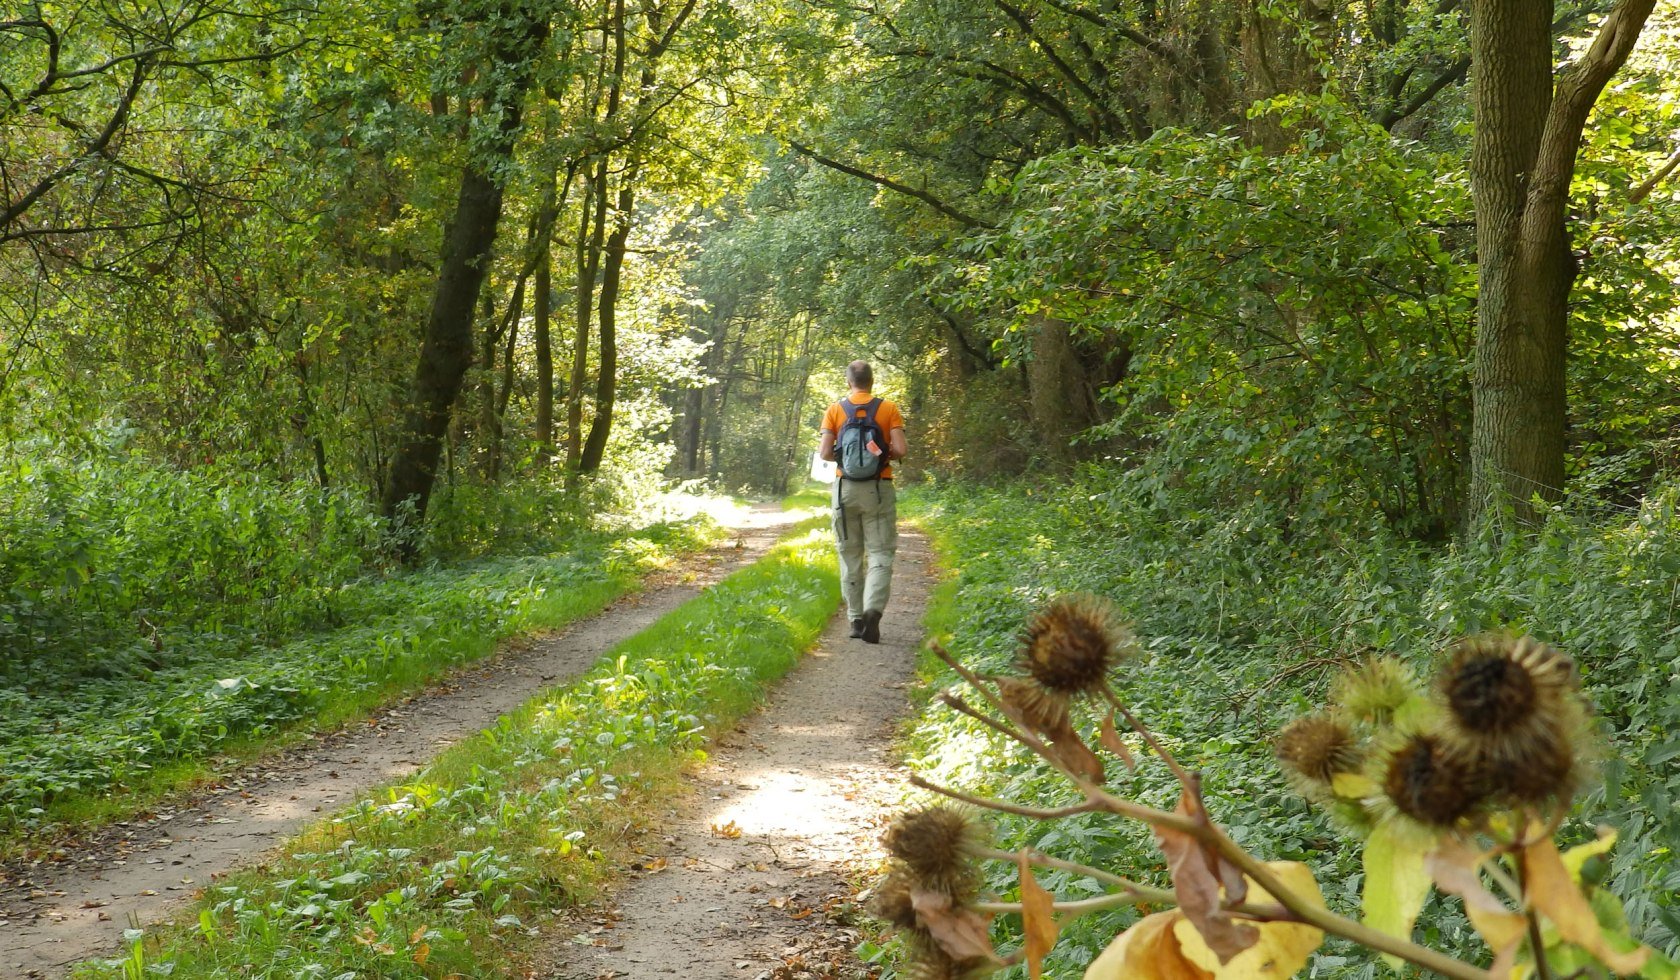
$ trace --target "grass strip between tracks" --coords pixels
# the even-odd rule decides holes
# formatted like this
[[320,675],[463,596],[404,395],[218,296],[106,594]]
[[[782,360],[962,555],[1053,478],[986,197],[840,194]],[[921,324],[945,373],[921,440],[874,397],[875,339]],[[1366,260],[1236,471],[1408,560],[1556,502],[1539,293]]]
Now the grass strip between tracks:
[[82,964],[75,976],[135,980],[167,972],[172,977],[434,978],[514,975],[540,924],[564,907],[590,898],[626,855],[625,835],[673,791],[683,766],[703,758],[707,732],[729,725],[759,703],[769,682],[786,673],[815,641],[838,604],[838,575],[827,535],[808,522],[772,552],[613,648],[582,679],[542,694],[486,731],[450,750],[410,781],[379,792],[293,841],[274,863],[228,877],[206,890],[181,921],[144,936],[132,933],[127,957]]

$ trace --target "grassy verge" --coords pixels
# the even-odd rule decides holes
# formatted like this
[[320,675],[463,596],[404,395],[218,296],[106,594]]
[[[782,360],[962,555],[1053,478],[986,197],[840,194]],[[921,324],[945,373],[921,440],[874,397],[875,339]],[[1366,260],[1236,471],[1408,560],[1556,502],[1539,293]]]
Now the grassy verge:
[[515,976],[524,941],[553,910],[590,897],[623,854],[625,832],[670,791],[683,764],[702,757],[707,731],[730,724],[757,704],[767,684],[791,668],[820,633],[839,600],[831,546],[822,530],[805,531],[610,651],[583,679],[542,695],[479,736],[453,748],[410,782],[388,788],[301,837],[273,865],[233,876],[205,892],[184,923],[136,941],[127,959],[82,965],[82,978],[135,978],[156,965],[179,978]]
[[[1281,526],[1249,511],[1191,513],[1127,495],[1110,473],[1065,488],[951,488],[922,500],[921,515],[951,572],[934,596],[926,624],[980,671],[1003,671],[1016,656],[1025,619],[1050,596],[1077,591],[1105,596],[1135,625],[1143,650],[1122,668],[1122,695],[1188,767],[1202,771],[1210,809],[1237,839],[1268,859],[1301,860],[1312,865],[1332,908],[1357,916],[1362,875],[1356,853],[1323,818],[1289,791],[1271,756],[1270,738],[1285,721],[1318,706],[1339,665],[1382,650],[1427,667],[1452,637],[1497,627],[1533,632],[1575,656],[1611,744],[1601,783],[1582,798],[1571,832],[1590,837],[1592,822],[1609,822],[1621,832],[1608,878],[1644,939],[1672,952],[1680,941],[1680,823],[1674,803],[1680,800],[1680,704],[1674,672],[1680,632],[1671,596],[1680,549],[1680,510],[1657,499],[1638,517],[1608,522],[1558,515],[1538,538],[1506,545],[1473,540],[1450,549],[1427,549],[1370,531],[1338,536]],[[909,765],[935,781],[1042,807],[1074,800],[1066,785],[1036,760],[940,706],[923,711],[906,746]],[[1157,884],[1165,883],[1161,856],[1146,828],[1101,815],[1086,815],[1048,825],[1010,818],[993,821],[1004,849],[1027,844]],[[1069,923],[1046,967],[1046,976],[1074,976],[1136,913],[1118,910]],[[1435,898],[1419,923],[1417,940],[1467,957],[1481,952],[1457,902]],[[1112,773],[1117,792],[1170,810],[1178,786],[1159,766],[1143,765],[1137,774]],[[1346,943],[1331,942],[1314,958],[1314,976],[1370,977],[1386,968]],[[1040,880],[1060,897],[1078,900],[1101,892],[1088,879],[1048,872]],[[994,893],[1013,897],[1015,872],[999,866],[987,880]],[[955,680],[936,663],[923,663],[929,682],[943,686]],[[1018,922],[1003,916],[995,927],[1009,946]]]
[[597,612],[678,556],[722,537],[715,523],[693,522],[614,532],[580,532],[563,553],[491,560],[347,586],[333,604],[343,623],[269,647],[208,634],[161,669],[61,687],[0,687],[0,856],[22,852],[67,826],[86,826],[139,813],[170,793],[189,788],[212,774],[212,767],[284,748],[289,736],[355,720],[401,693],[417,689],[461,664],[483,657],[509,636],[560,627]]

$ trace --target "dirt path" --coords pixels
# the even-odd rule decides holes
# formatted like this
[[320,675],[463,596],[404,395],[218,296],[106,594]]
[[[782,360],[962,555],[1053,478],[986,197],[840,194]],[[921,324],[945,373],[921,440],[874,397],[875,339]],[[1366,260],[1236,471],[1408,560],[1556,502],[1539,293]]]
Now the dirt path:
[[880,828],[901,793],[902,777],[889,756],[893,725],[908,709],[904,690],[913,677],[922,616],[933,577],[925,538],[906,532],[900,540],[893,601],[877,647],[850,638],[844,615],[835,616],[816,651],[775,689],[769,707],[717,742],[711,763],[694,779],[697,798],[681,804],[661,833],[650,835],[637,875],[610,907],[578,921],[559,938],[552,963],[537,974],[551,980],[682,978],[686,980],[808,980],[870,976],[851,954],[859,938],[840,911],[850,893],[844,873],[877,857]]
[[590,619],[528,645],[515,645],[452,676],[447,682],[381,712],[364,726],[327,736],[231,775],[211,790],[137,821],[114,825],[48,857],[25,864],[0,867],[0,976],[10,979],[59,977],[76,961],[114,953],[130,922],[154,923],[220,873],[254,860],[313,821],[376,787],[418,771],[447,746],[477,732],[547,687],[583,672],[610,647],[641,630],[734,569],[763,555],[794,516],[760,507],[738,528],[735,540],[702,555]]

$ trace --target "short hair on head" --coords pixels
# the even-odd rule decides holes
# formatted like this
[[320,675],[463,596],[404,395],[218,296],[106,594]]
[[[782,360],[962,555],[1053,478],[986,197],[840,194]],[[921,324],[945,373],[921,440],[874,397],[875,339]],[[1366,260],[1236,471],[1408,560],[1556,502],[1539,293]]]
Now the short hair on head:
[[872,389],[873,377],[871,365],[867,361],[855,360],[848,365],[847,372],[847,380],[850,385],[861,390]]

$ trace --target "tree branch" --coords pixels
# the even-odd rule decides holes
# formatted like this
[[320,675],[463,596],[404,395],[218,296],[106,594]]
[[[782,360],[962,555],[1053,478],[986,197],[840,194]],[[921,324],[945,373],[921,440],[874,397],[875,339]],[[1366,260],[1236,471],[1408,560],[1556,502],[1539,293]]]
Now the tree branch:
[[918,200],[967,227],[973,228],[996,229],[995,224],[969,215],[947,204],[928,192],[914,188],[889,178],[873,174],[824,156],[810,148],[790,139],[787,144],[802,155],[833,170],[868,181]]
[[1456,83],[1465,77],[1470,67],[1470,60],[1467,56],[1461,58],[1434,79],[1402,107],[1387,109],[1379,120],[1379,124],[1385,129],[1391,131],[1395,125],[1419,111],[1448,86]]
[[1655,187],[1680,167],[1680,148],[1677,148],[1667,159],[1661,167],[1632,191],[1629,196],[1629,203],[1638,203],[1648,196]]

